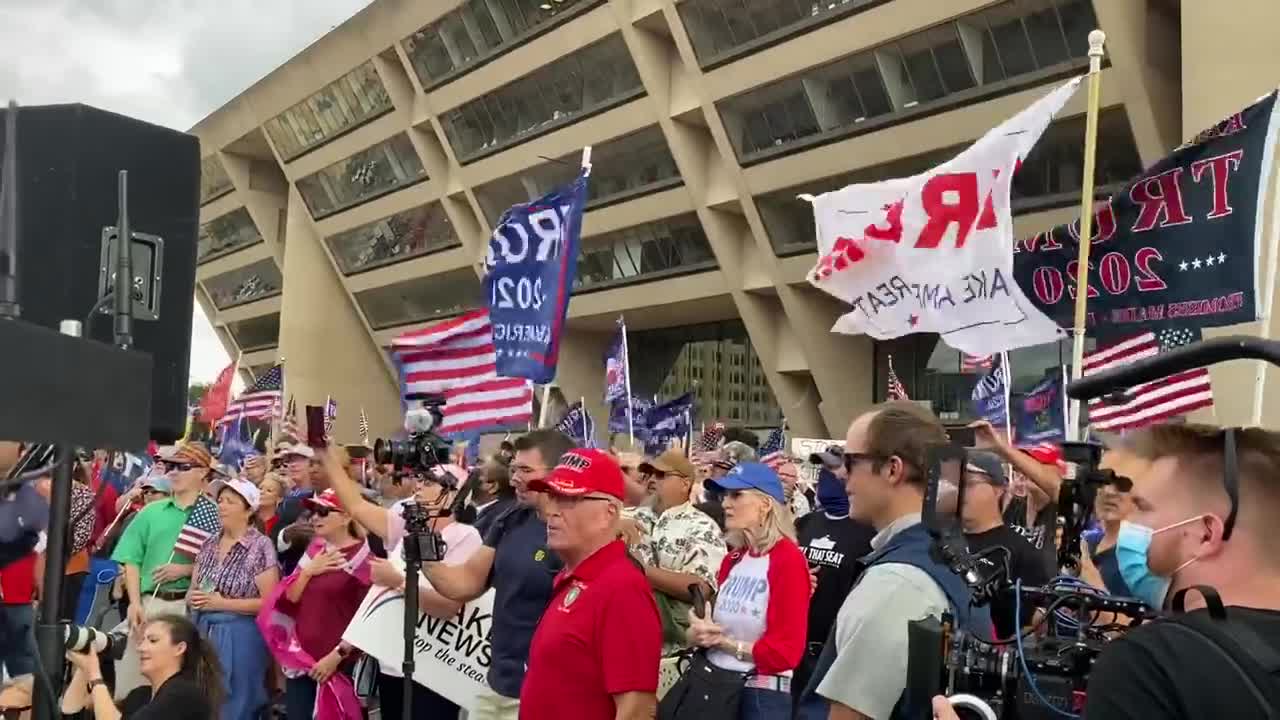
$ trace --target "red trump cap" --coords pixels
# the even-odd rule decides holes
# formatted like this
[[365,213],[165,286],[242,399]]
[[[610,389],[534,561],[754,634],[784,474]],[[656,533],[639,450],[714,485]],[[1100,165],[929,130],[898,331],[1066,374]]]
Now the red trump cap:
[[528,490],[566,496],[582,496],[593,492],[604,493],[620,500],[624,499],[624,476],[616,459],[604,451],[593,449],[575,449],[563,454],[559,463],[545,479],[529,481]]

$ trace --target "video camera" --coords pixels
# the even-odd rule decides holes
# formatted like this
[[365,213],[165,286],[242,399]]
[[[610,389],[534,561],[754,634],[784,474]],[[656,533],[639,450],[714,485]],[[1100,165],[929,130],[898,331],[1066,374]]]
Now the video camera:
[[[1110,640],[1155,614],[1138,600],[1112,597],[1071,577],[1060,577],[1046,587],[1024,587],[1010,577],[1008,552],[998,547],[977,554],[969,553],[960,521],[963,506],[967,450],[955,444],[928,448],[928,484],[922,510],[923,521],[933,538],[933,559],[945,564],[970,586],[974,606],[982,606],[1004,592],[1014,595],[1015,616],[1022,618],[1024,607],[1039,610],[1037,625],[1047,626],[1043,636],[1021,630],[1012,638],[978,637],[958,627],[950,615],[913,622],[909,627],[908,707],[928,708],[931,696],[946,695],[962,718],[989,720],[1041,720],[1081,712],[1092,662]],[[1064,456],[1078,465],[1075,475],[1063,482],[1058,505],[1065,522],[1060,558],[1073,560],[1077,568],[1080,536],[1089,519],[1098,487],[1109,483],[1128,489],[1129,480],[1097,467],[1102,447],[1094,443],[1065,443]],[[1134,625],[1112,624],[1097,627],[1087,620],[1105,611],[1134,619]],[[942,487],[955,487],[955,516],[947,517],[938,507]]]
[[378,439],[374,442],[373,457],[377,464],[389,464],[393,466],[398,479],[406,469],[415,472],[424,472],[449,462],[452,445],[433,431],[439,426],[442,416],[438,407],[427,406],[408,410],[405,417],[405,427],[409,434],[406,440]]

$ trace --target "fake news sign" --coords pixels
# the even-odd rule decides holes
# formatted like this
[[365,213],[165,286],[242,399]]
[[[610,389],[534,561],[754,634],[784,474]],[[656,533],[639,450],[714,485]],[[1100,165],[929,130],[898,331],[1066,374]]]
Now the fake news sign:
[[[490,633],[492,625],[494,591],[490,590],[478,599],[463,606],[456,616],[446,619],[420,614],[417,628],[414,681],[438,693],[464,709],[471,710],[478,695],[488,692],[486,677],[491,661]],[[375,585],[370,590],[344,634],[343,639],[378,660],[383,671],[398,674],[403,662],[404,599],[401,592]]]

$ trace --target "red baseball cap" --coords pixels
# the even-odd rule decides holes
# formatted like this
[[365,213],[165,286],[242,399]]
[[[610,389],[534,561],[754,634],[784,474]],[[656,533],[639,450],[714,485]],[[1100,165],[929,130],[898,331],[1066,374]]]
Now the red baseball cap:
[[598,449],[575,449],[563,454],[559,463],[545,479],[529,481],[528,490],[566,496],[581,496],[594,492],[607,494],[620,500],[624,500],[624,476],[616,459],[608,453]]
[[336,492],[332,489],[327,489],[318,495],[304,500],[304,505],[312,509],[321,508],[325,508],[331,510],[343,511],[337,497]]
[[1041,443],[1022,449],[1030,456],[1041,464],[1054,466],[1061,471],[1065,471],[1065,463],[1063,458],[1063,454],[1059,446],[1049,443]]

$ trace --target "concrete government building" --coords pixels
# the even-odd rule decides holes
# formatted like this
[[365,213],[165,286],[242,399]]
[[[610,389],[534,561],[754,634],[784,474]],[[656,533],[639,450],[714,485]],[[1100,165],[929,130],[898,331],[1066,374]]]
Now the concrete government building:
[[[367,408],[375,433],[398,425],[398,384],[385,350],[394,335],[482,304],[476,264],[500,212],[574,176],[582,146],[594,145],[594,168],[558,383],[570,400],[584,395],[597,418],[604,418],[602,355],[619,314],[629,325],[634,391],[643,395],[697,392],[700,422],[718,419],[764,429],[786,419],[796,437],[842,437],[852,415],[884,397],[888,355],[913,399],[926,399],[947,422],[965,421],[973,375],[962,373],[960,355],[927,334],[880,342],[828,332],[841,307],[804,280],[816,260],[812,214],[795,195],[921,171],[942,161],[1073,74],[1087,71],[1087,34],[1100,26],[1109,38],[1101,88],[1098,183],[1113,188],[1191,136],[1280,83],[1280,3],[1272,0],[750,0],[377,0],[196,125],[204,155],[197,296],[227,348],[252,375],[285,358],[288,393],[315,405],[331,393],[339,403],[338,438],[354,439],[359,406]],[[1081,91],[1047,132],[1013,183],[1016,227],[1021,237],[1069,220],[1078,210],[1086,92]],[[1218,422],[1248,421],[1254,365],[1240,363],[1214,369]],[[1071,356],[1067,345],[1021,349],[1012,356],[1019,390]],[[1267,417],[1280,421],[1280,377],[1271,377]],[[1257,333],[1257,322],[1231,330]]]

